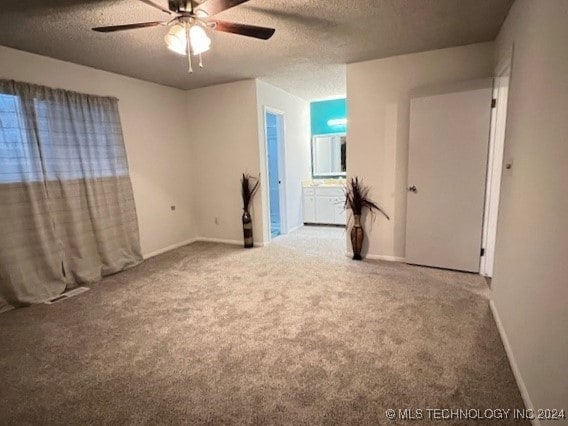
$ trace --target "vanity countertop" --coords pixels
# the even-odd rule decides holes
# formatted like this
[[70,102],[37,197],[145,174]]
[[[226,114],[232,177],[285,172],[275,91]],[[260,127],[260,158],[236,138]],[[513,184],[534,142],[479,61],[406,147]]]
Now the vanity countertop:
[[340,181],[333,179],[328,179],[330,180],[314,181],[306,181],[302,182],[302,186],[305,187],[337,187],[342,188],[346,185],[344,181]]
[[310,185],[303,185],[303,188],[341,188],[341,190],[344,186],[345,185],[337,184],[314,184]]

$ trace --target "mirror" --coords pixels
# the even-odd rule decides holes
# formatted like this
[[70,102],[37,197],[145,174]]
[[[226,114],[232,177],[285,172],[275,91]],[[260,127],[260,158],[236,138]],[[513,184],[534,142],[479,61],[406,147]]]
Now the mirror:
[[337,135],[326,135],[314,136],[312,142],[312,177],[317,178],[342,177],[346,176],[346,134],[339,134]]

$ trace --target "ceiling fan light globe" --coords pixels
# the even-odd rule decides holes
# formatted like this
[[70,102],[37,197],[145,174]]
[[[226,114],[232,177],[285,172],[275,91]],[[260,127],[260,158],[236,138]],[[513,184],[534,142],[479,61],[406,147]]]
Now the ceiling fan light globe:
[[164,39],[169,50],[181,55],[186,55],[187,53],[185,28],[181,25],[177,24],[170,29]]
[[198,55],[203,53],[209,50],[211,45],[211,41],[203,27],[199,25],[193,25],[190,29],[190,41],[193,55]]
[[167,46],[169,50],[177,54],[184,56],[186,56],[186,52],[185,48],[181,48],[173,46],[174,45],[169,45]]

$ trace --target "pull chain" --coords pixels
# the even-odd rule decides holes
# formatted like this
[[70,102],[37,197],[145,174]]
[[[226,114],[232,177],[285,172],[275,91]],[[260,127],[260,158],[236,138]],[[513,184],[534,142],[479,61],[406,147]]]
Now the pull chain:
[[186,25],[186,41],[187,47],[188,67],[188,71],[189,73],[193,73],[192,63],[191,58],[191,52],[190,33],[190,26],[187,22]]

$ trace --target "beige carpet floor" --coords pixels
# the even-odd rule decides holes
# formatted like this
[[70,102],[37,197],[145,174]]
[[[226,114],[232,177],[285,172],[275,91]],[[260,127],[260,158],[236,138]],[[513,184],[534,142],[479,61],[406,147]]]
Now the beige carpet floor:
[[[385,419],[386,408],[522,408],[522,401],[488,306],[488,285],[479,276],[379,261],[355,262],[344,256],[344,229],[305,228],[264,248],[245,250],[237,246],[198,242],[151,259],[133,269],[105,279],[90,291],[60,303],[13,310],[0,315],[0,424],[401,424]],[[447,421],[442,424],[467,424]]]

